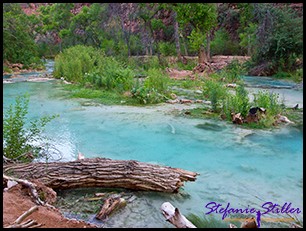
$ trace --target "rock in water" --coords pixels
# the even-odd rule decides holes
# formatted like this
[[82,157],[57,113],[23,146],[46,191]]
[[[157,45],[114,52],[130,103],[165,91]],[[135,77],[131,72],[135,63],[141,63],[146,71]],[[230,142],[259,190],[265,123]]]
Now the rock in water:
[[232,122],[235,124],[239,124],[240,126],[243,122],[243,119],[241,115],[241,113],[236,113],[238,114],[232,113]]

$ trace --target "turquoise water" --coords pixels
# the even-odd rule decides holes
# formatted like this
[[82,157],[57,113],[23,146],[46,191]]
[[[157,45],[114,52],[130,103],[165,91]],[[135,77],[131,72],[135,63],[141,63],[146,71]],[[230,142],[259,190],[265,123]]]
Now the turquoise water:
[[265,88],[277,88],[282,89],[280,88],[286,89],[290,89],[296,87],[297,85],[296,83],[289,81],[278,79],[270,77],[252,76],[243,76],[243,80],[244,80],[247,86]]
[[[61,116],[50,123],[46,130],[46,134],[52,138],[51,142],[63,155],[62,161],[75,159],[79,150],[87,157],[104,157],[116,159],[130,159],[181,168],[200,173],[195,182],[186,182],[181,194],[173,194],[146,192],[135,192],[137,199],[120,212],[106,222],[105,227],[173,227],[165,221],[160,211],[160,205],[167,200],[180,209],[183,214],[194,213],[199,215],[209,211],[203,207],[212,201],[226,205],[229,201],[233,207],[240,208],[252,207],[259,208],[264,202],[269,201],[280,204],[291,202],[293,207],[303,209],[303,133],[302,128],[291,127],[287,126],[273,131],[248,130],[220,121],[193,119],[173,116],[170,112],[177,106],[173,105],[140,108],[127,106],[82,106],[83,100],[66,100],[55,95],[62,90],[55,80],[43,83],[27,82],[20,82],[3,85],[4,95],[4,114],[8,105],[13,102],[16,95],[25,92],[30,93],[30,111],[29,118],[36,118],[42,115],[55,113]],[[217,130],[205,129],[204,123],[217,124],[222,128]],[[220,220],[222,215],[216,215]]]

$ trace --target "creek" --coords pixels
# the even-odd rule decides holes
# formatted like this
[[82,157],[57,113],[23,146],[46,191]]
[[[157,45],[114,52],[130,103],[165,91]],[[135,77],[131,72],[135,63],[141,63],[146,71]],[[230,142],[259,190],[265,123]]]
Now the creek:
[[[213,201],[222,204],[230,203],[234,208],[245,208],[250,207],[260,209],[261,205],[268,201],[282,205],[291,202],[294,208],[299,207],[302,211],[297,217],[302,218],[303,214],[303,128],[289,125],[274,130],[254,130],[242,128],[220,120],[200,119],[193,119],[177,116],[173,113],[179,109],[191,107],[187,105],[173,105],[165,104],[154,106],[139,107],[129,106],[107,106],[103,105],[83,106],[89,100],[73,99],[67,99],[61,96],[63,90],[57,79],[45,82],[28,82],[15,80],[10,83],[3,83],[3,106],[4,114],[10,104],[14,102],[16,96],[26,92],[30,94],[29,119],[34,119],[46,114],[59,114],[60,116],[47,125],[45,134],[51,138],[50,142],[62,155],[61,161],[75,160],[79,151],[84,154],[86,158],[99,157],[127,160],[131,159],[146,162],[180,168],[200,173],[195,182],[186,182],[180,194],[173,194],[150,192],[132,192],[136,199],[111,217],[105,222],[101,222],[94,219],[94,214],[89,214],[85,220],[108,227],[142,227],[149,228],[153,227],[166,228],[174,227],[167,222],[161,213],[160,207],[162,203],[168,201],[176,207],[185,215],[192,213],[202,216],[208,211],[204,206]],[[276,90],[284,97],[287,104],[293,106],[298,102],[301,108],[303,104],[303,89],[296,89],[294,84],[278,81],[267,84],[249,76],[246,80],[249,91],[255,91],[261,89]],[[96,192],[103,192],[103,189],[84,189],[73,191],[83,195],[92,196]],[[52,73],[53,61],[48,61],[47,66],[47,72]],[[67,197],[67,192],[59,192],[59,197]],[[263,216],[279,218],[279,215],[268,214]],[[214,214],[216,218],[221,220],[222,215]],[[270,227],[271,223],[263,224],[262,227]],[[70,213],[66,212],[67,217],[75,217]],[[5,75],[6,79],[15,79]]]

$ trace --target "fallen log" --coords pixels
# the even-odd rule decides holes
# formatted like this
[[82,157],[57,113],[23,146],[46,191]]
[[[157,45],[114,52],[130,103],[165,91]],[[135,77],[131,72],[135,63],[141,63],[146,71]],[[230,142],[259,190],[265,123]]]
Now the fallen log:
[[68,162],[33,163],[23,164],[13,164],[4,166],[3,171],[25,179],[39,179],[40,182],[53,189],[62,189],[86,187],[124,188],[129,189],[138,190],[167,192],[171,193],[178,192],[179,188],[184,185],[184,181],[195,181],[198,173],[193,172],[181,169],[135,161],[136,160],[114,160],[106,158],[87,158]]

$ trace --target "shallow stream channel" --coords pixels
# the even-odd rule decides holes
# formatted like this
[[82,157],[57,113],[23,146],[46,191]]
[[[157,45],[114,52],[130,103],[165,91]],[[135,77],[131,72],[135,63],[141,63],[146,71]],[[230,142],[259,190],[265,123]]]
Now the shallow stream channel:
[[[60,114],[57,118],[47,125],[45,133],[50,139],[50,143],[61,155],[61,161],[75,160],[79,151],[87,158],[102,157],[120,160],[134,160],[185,169],[199,173],[195,182],[185,182],[179,193],[175,194],[98,188],[57,191],[58,195],[57,207],[69,218],[81,219],[103,227],[169,228],[174,227],[164,219],[160,209],[162,203],[168,201],[186,216],[191,213],[206,218],[213,217],[218,220],[222,221],[222,214],[214,212],[206,214],[210,210],[205,206],[212,201],[226,207],[229,202],[231,208],[253,208],[263,211],[262,205],[268,201],[282,206],[291,203],[291,207],[299,208],[302,212],[296,215],[299,219],[303,219],[303,126],[286,125],[272,130],[255,130],[247,129],[219,120],[185,118],[177,115],[177,111],[194,107],[190,105],[164,104],[154,106],[138,107],[121,105],[111,106],[92,104],[88,100],[70,99],[61,96],[63,89],[58,80],[42,82],[24,81],[30,74],[14,78],[4,75],[3,92],[3,101],[4,113],[15,100],[16,95],[30,93],[29,120],[48,114]],[[293,106],[299,102],[299,107],[303,107],[303,89],[294,83],[268,78],[246,76],[245,81],[250,92],[266,89],[279,93],[285,100],[285,104]],[[126,199],[127,205],[104,221],[95,220],[95,216],[104,200],[87,200],[93,198],[95,193],[119,194]],[[262,227],[289,227],[280,222],[262,222]],[[268,218],[289,218],[286,214],[271,213],[262,216]],[[53,61],[47,61],[47,72],[52,73]],[[55,153],[54,160],[59,157]]]

